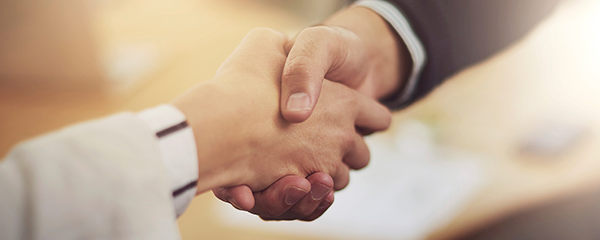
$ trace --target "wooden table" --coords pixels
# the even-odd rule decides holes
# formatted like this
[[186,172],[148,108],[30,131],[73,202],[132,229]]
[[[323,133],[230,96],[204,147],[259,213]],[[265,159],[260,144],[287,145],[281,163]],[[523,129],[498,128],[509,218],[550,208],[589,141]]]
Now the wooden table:
[[[498,54],[455,75],[426,99],[403,111],[395,114],[394,125],[399,124],[408,119],[425,119],[436,124],[440,142],[481,154],[489,180],[488,184],[449,225],[431,234],[431,239],[443,238],[459,234],[518,210],[557,197],[586,189],[600,184],[600,87],[600,46],[590,50],[590,38],[600,40],[599,34],[588,31],[599,27],[600,4],[596,1],[571,1],[560,6],[558,10],[524,39]],[[121,42],[150,42],[160,50],[162,64],[136,84],[123,90],[73,91],[58,92],[18,88],[0,87],[0,155],[4,155],[18,142],[67,125],[125,110],[135,111],[170,101],[196,83],[211,78],[218,67],[250,30],[257,27],[271,27],[293,35],[301,28],[315,22],[314,15],[307,18],[265,3],[236,0],[204,1],[179,0],[169,1],[152,1],[131,0],[110,2],[100,7],[92,21],[100,50]],[[184,239],[305,239],[306,237],[247,230],[225,226],[214,220],[216,215],[214,208],[216,200],[210,192],[197,197],[178,222]],[[518,144],[534,127],[548,120],[556,120],[586,126],[587,134],[581,142],[561,155],[548,159],[535,159],[519,154]]]

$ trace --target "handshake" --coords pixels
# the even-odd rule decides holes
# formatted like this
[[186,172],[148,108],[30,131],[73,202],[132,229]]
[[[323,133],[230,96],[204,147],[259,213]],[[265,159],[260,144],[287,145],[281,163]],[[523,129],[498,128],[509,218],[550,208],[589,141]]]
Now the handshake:
[[266,220],[288,220],[297,219],[309,221],[316,219],[334,202],[333,190],[340,190],[349,183],[349,169],[361,169],[369,163],[369,151],[362,137],[373,132],[387,129],[392,119],[389,110],[376,101],[398,90],[402,77],[395,38],[382,20],[366,9],[354,8],[354,14],[373,14],[386,36],[369,32],[379,30],[371,24],[363,31],[351,30],[342,26],[318,26],[305,29],[295,39],[289,40],[284,34],[268,29],[256,29],[249,33],[233,53],[221,66],[213,79],[199,84],[174,101],[173,105],[185,114],[194,132],[197,147],[199,171],[198,194],[212,189],[217,197],[239,209],[251,212]]

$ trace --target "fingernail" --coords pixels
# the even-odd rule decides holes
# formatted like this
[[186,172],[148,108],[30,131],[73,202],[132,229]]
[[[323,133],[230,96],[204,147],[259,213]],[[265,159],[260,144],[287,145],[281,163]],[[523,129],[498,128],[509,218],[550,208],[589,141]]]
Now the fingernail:
[[309,96],[305,93],[301,92],[297,93],[295,93],[290,96],[287,103],[287,109],[291,111],[301,111],[310,110],[310,100]]
[[328,201],[324,200],[326,201],[321,202],[319,206],[318,205],[317,209],[324,209],[329,207],[332,203]]
[[285,203],[288,205],[293,205],[295,204],[302,198],[307,194],[307,192],[298,188],[294,187],[292,187],[286,191],[285,198]]
[[241,206],[240,208],[236,201],[232,198],[231,198],[227,200],[229,201],[228,202],[235,208],[239,210],[242,210]]
[[311,194],[313,199],[315,200],[319,200],[326,196],[330,191],[332,189],[320,183],[313,183],[311,186]]

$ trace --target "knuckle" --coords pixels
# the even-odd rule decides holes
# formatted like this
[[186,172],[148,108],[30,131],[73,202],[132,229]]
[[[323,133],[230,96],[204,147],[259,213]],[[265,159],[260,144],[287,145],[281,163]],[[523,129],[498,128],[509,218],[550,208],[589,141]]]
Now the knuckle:
[[262,212],[258,213],[262,216],[273,218],[277,218],[278,216],[282,215],[282,212],[279,211],[279,209],[268,208],[264,208]]
[[254,208],[250,212],[254,214],[258,215],[262,218],[276,219],[284,213],[284,210],[281,209],[277,203],[280,201],[275,195],[263,195],[260,198],[256,198],[256,202]]
[[302,30],[299,34],[299,36],[306,37],[316,37],[316,39],[319,39],[325,36],[330,36],[334,34],[334,32],[332,28],[327,26],[315,26],[313,27],[309,27]]
[[345,130],[341,137],[342,144],[343,146],[348,148],[349,147],[353,147],[354,145],[354,131],[349,130]]
[[282,81],[290,83],[291,82],[295,83],[298,82],[308,82],[313,74],[314,68],[311,63],[311,59],[306,56],[300,55],[287,60],[283,72],[282,77]]
[[250,31],[247,35],[248,38],[260,39],[266,41],[270,40],[273,41],[280,41],[287,38],[284,34],[278,31],[269,28],[261,27],[262,28],[257,28]]
[[223,188],[216,188],[218,189],[213,189],[213,193],[216,197],[222,201],[227,202],[227,200],[226,200],[228,196],[227,189]]
[[282,215],[285,212],[280,208],[278,207],[274,207],[278,200],[274,197],[267,199],[267,202],[271,205],[264,208],[263,209],[264,212],[262,214],[270,217],[274,217],[274,218]]
[[303,29],[298,35],[296,39],[296,44],[300,43],[297,48],[291,51],[298,51],[302,54],[307,55],[319,55],[319,53],[327,52],[331,52],[339,41],[332,39],[336,39],[336,33],[331,27],[325,26],[317,26]]
[[308,206],[300,204],[300,205],[297,206],[290,210],[289,215],[294,218],[296,219],[300,219],[305,217],[308,216],[314,212],[314,209]]
[[349,128],[344,131],[343,131],[339,137],[342,145],[343,146],[347,149],[354,146],[355,144],[355,130]]
[[320,27],[315,27],[309,30],[306,35],[305,41],[312,46],[313,51],[319,51],[327,53],[328,58],[332,58],[334,59],[345,55],[347,49],[339,46],[346,45],[344,41],[340,39],[339,34],[334,28],[330,27],[322,26],[318,26]]
[[263,27],[259,27],[250,31],[248,35],[255,36],[264,36],[275,37],[279,37],[284,34],[282,33],[272,29]]

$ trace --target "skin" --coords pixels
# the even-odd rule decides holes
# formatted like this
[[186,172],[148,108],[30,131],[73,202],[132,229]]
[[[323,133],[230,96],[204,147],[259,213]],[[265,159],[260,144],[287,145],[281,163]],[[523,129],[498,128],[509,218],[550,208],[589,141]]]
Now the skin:
[[[359,7],[351,7],[333,15],[319,26],[306,28],[285,45],[285,50],[288,54],[282,74],[280,105],[281,114],[288,122],[295,123],[303,122],[313,117],[315,106],[327,95],[321,86],[324,79],[338,82],[354,89],[373,99],[382,99],[396,92],[403,87],[412,67],[410,55],[406,47],[386,21],[370,9]],[[248,187],[243,185],[230,188],[220,188],[213,191],[218,198],[231,203],[239,209],[251,212],[266,220],[291,220],[295,219],[311,221],[322,215],[334,200],[333,191],[340,188],[333,188],[335,181],[325,173],[317,172],[305,179],[297,176],[286,176],[262,192],[252,192]],[[297,93],[308,96],[307,106],[288,103],[291,95]],[[315,197],[312,186],[328,186],[332,187],[324,198]],[[292,196],[295,202],[284,201]],[[314,192],[324,192],[320,190]]]
[[280,89],[281,77],[286,58],[284,46],[288,42],[284,34],[268,29],[257,29],[248,34],[231,56],[220,67],[214,79],[195,86],[172,103],[186,115],[189,124],[194,132],[198,153],[199,172],[198,193],[217,188],[244,185],[251,191],[261,192],[278,180],[286,176],[294,176],[304,179],[319,171],[334,178],[327,187],[342,188],[348,183],[348,168],[361,168],[367,165],[369,158],[368,150],[360,134],[356,132],[356,127],[377,131],[386,129],[389,125],[391,117],[389,111],[385,107],[363,95],[340,84],[328,81],[322,82],[322,91],[325,95],[315,107],[312,118],[300,124],[292,124],[283,119],[279,110]]
[[[322,26],[310,27],[302,30],[294,40],[290,41],[286,47],[289,53],[286,62],[282,78],[281,111],[284,118],[290,122],[302,122],[308,119],[318,101],[320,94],[320,86],[324,79],[341,83],[362,93],[374,99],[381,99],[391,94],[399,88],[408,76],[410,65],[400,63],[401,58],[404,62],[410,62],[408,50],[399,47],[395,31],[376,13],[369,9],[361,7],[354,7],[336,14],[324,21]],[[290,95],[306,93],[310,99],[310,105],[305,109],[290,108]]]

